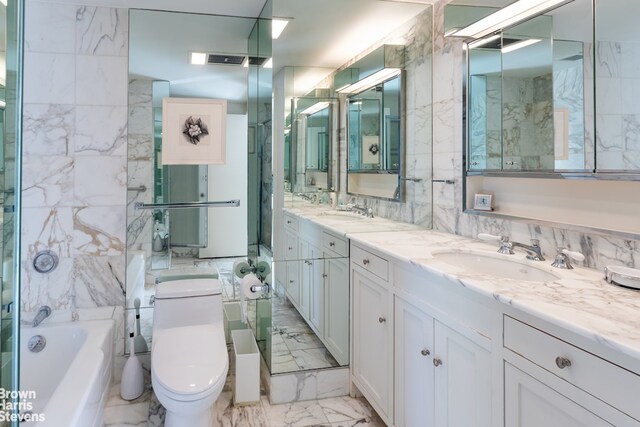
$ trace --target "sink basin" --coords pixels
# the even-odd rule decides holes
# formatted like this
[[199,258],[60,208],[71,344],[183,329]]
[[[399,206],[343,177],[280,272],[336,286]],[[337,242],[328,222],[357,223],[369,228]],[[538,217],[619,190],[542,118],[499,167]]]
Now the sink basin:
[[545,269],[536,267],[527,263],[514,259],[506,258],[511,255],[487,254],[470,252],[450,251],[445,251],[432,254],[434,259],[447,264],[464,269],[466,272],[503,278],[516,280],[541,282],[558,280],[560,277]]

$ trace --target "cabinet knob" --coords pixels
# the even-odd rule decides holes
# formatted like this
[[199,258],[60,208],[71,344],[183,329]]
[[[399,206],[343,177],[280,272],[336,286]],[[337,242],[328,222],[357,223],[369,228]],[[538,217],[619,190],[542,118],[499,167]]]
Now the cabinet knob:
[[442,363],[442,362],[440,358],[434,358],[433,361],[434,366],[437,367],[443,364]]
[[294,280],[290,280],[289,283],[294,283]]
[[420,353],[421,353],[422,356],[426,356],[430,355],[430,351],[429,350],[425,348],[426,349],[422,349]]
[[571,362],[568,358],[562,357],[556,357],[555,362],[558,367],[558,368],[563,369],[571,366]]
[[367,258],[363,259],[362,263],[365,265],[368,265],[370,263],[369,259],[365,259]]
[[380,323],[384,323],[386,322],[386,318],[381,316],[381,318],[380,316],[378,320],[379,322]]
[[288,223],[286,224],[291,224],[291,221],[289,220],[285,221]]
[[329,276],[326,274],[322,274],[323,279],[324,278],[327,278]]
[[289,245],[288,250],[292,250],[294,248],[290,246]]
[[330,247],[334,247],[335,245],[335,241],[334,243],[333,241],[329,243]]

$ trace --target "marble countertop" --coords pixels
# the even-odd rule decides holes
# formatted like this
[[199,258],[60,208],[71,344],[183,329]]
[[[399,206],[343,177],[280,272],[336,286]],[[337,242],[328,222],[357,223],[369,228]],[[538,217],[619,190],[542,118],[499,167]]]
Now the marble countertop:
[[[517,249],[515,255],[501,255],[496,252],[497,246],[476,240],[428,230],[415,230],[378,233],[347,233],[347,237],[353,241],[372,248],[391,257],[414,265],[430,273],[447,279],[462,286],[541,319],[545,320],[634,358],[640,360],[640,292],[605,283],[602,271],[576,266],[573,270],[561,270],[550,266],[552,259],[542,262],[525,260],[525,253]],[[461,268],[442,262],[433,255],[442,250],[468,251],[522,261],[526,264],[545,270],[559,277],[556,281],[537,282],[507,279],[472,273]]]
[[294,207],[283,208],[283,211],[303,219],[309,220],[339,235],[345,236],[349,234],[373,232],[405,231],[410,230],[425,230],[424,228],[416,225],[394,221],[379,217],[369,218],[354,212],[333,210],[325,205],[313,205],[307,202],[307,205],[298,205]]

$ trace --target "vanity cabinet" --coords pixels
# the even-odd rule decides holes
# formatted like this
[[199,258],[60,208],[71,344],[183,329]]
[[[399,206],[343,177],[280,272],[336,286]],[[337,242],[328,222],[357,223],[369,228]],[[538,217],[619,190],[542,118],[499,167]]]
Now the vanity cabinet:
[[349,273],[348,266],[349,244],[348,239],[323,230],[322,228],[312,223],[287,214],[285,218],[286,250],[291,252],[287,265],[286,294],[288,298],[318,337],[341,366],[348,365],[350,352],[349,345],[350,330],[349,325]]
[[493,396],[496,372],[493,361],[492,328],[499,323],[499,316],[475,300],[468,299],[462,291],[450,292],[451,285],[436,283],[413,269],[387,259],[382,254],[351,244],[351,275],[353,291],[353,345],[352,380],[389,426],[404,427],[432,427],[437,426],[460,427],[491,427],[500,421],[493,416],[495,406],[500,399]]
[[385,283],[357,267],[352,259],[353,317],[353,351],[352,374],[356,384],[384,421],[388,423],[392,419],[393,343],[393,308],[391,304],[392,299]]
[[504,367],[505,389],[505,427],[525,427],[537,425],[554,426],[640,426],[640,410],[637,393],[630,393],[631,390],[640,390],[640,376],[567,342],[509,316],[504,316],[504,338],[505,356]]

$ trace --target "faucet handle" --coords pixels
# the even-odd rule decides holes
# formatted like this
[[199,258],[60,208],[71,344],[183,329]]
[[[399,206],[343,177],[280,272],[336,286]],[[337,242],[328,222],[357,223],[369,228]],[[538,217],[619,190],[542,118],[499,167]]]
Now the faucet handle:
[[530,241],[533,247],[537,247],[540,246],[540,241],[541,240],[532,238],[531,240],[530,238]]
[[585,257],[582,253],[574,251],[570,251],[564,247],[563,249],[559,249],[559,251],[554,261],[551,265],[556,268],[565,269],[572,269],[574,268],[570,261],[570,259],[581,262],[585,260]]

